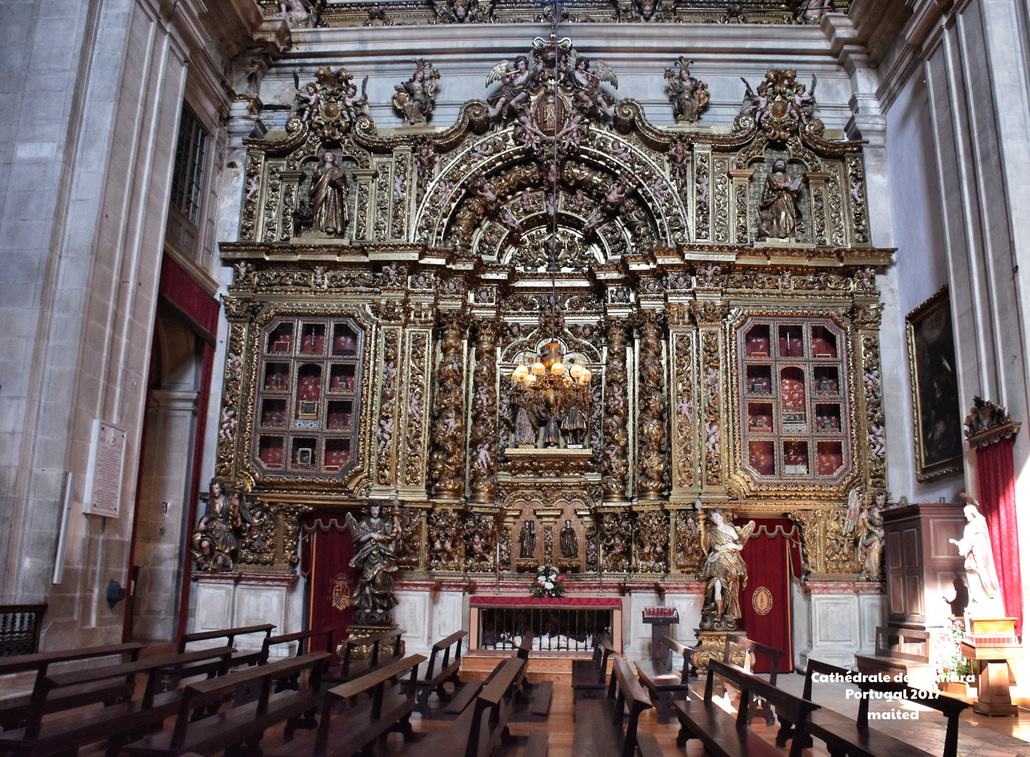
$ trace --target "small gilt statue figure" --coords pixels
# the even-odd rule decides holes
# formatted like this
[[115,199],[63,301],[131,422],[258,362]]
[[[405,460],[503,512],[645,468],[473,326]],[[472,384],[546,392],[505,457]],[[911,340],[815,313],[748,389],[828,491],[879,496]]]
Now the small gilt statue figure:
[[700,624],[701,630],[736,630],[736,620],[741,617],[740,592],[747,585],[748,571],[740,553],[753,532],[756,524],[753,520],[743,527],[735,527],[720,508],[708,512],[709,525],[701,527],[701,546],[705,554],[699,574],[706,583],[705,597]]
[[797,199],[805,177],[802,175],[792,180],[787,171],[787,164],[783,159],[777,159],[774,163],[772,172],[767,176],[765,189],[760,206],[760,221],[758,231],[758,239],[797,240]]
[[980,512],[978,502],[967,494],[961,493],[967,503],[964,508],[964,514],[967,520],[961,540],[948,540],[957,546],[964,559],[969,595],[967,614],[972,617],[999,617],[1004,615],[1003,601],[991,544],[987,521]]
[[235,531],[241,524],[238,495],[226,496],[220,481],[214,480],[211,484],[205,512],[199,521],[191,539],[193,557],[198,570],[214,572],[233,571],[237,554],[238,542]]
[[414,61],[416,65],[415,72],[409,80],[401,84],[395,85],[395,93],[391,99],[396,110],[400,111],[405,125],[421,125],[426,124],[429,116],[436,103],[436,81],[441,77],[438,69],[419,57]]
[[689,66],[694,62],[686,60],[685,56],[680,56],[678,62],[679,69],[667,68],[665,72],[665,77],[668,81],[666,92],[672,104],[674,113],[677,123],[691,123],[699,120],[701,110],[706,106],[710,98],[707,84],[690,75]]
[[350,532],[354,545],[355,553],[350,562],[351,567],[359,568],[361,572],[350,602],[359,609],[354,617],[357,625],[390,626],[392,621],[391,610],[397,603],[393,588],[393,573],[397,571],[396,551],[401,533],[399,518],[396,523],[381,516],[381,504],[372,501],[367,508],[367,514],[358,522],[349,511],[346,518],[346,528]]
[[327,149],[322,155],[320,164],[313,170],[309,193],[314,213],[314,225],[317,230],[330,235],[336,235],[342,232],[348,217],[345,200],[347,185],[347,178],[344,168],[336,163],[336,155]]
[[857,526],[859,554],[862,564],[861,577],[870,580],[881,580],[881,565],[884,546],[884,535],[882,509],[885,505],[886,493],[881,491],[876,493],[873,503],[858,515]]

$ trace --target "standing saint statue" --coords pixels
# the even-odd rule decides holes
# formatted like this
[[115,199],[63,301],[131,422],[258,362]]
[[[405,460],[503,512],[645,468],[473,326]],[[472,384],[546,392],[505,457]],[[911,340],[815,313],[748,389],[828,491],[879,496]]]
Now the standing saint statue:
[[577,536],[574,528],[572,527],[570,519],[566,519],[565,524],[560,531],[559,536],[560,547],[562,558],[569,559],[576,559],[578,556],[578,549]]
[[341,233],[348,218],[345,200],[347,185],[347,178],[344,168],[336,164],[335,154],[328,150],[323,153],[320,164],[313,170],[309,193],[314,213],[314,224],[316,229],[331,235]]
[[797,227],[797,198],[805,177],[802,175],[792,180],[787,172],[787,163],[782,159],[778,159],[774,162],[772,172],[767,176],[765,189],[760,206],[760,221],[758,231],[758,239],[796,239]]
[[1000,586],[994,560],[987,521],[980,512],[978,502],[967,494],[961,493],[967,503],[963,511],[967,520],[961,540],[948,540],[957,546],[964,559],[969,595],[968,615],[978,617],[999,617],[1004,615],[1004,610]]
[[399,518],[396,523],[381,516],[381,504],[372,501],[367,508],[367,514],[358,522],[349,511],[346,517],[346,528],[350,532],[354,545],[355,553],[350,562],[351,566],[360,569],[361,573],[351,599],[352,604],[358,608],[354,621],[359,625],[388,626],[392,623],[391,609],[398,604],[393,589],[393,573],[397,571],[396,550],[401,532]]
[[708,512],[709,525],[701,528],[701,545],[705,555],[700,568],[700,575],[706,582],[706,591],[700,626],[702,630],[735,630],[737,619],[741,617],[740,592],[747,585],[748,571],[740,553],[756,527],[754,520],[742,527],[736,527],[728,521],[724,512],[718,508]]
[[531,520],[526,520],[523,524],[519,538],[520,546],[519,559],[529,559],[534,557],[536,541],[535,522]]
[[861,577],[873,580],[881,580],[881,567],[884,544],[884,534],[882,510],[885,505],[886,492],[877,492],[871,505],[860,513],[857,524],[859,555],[862,562],[862,568]]

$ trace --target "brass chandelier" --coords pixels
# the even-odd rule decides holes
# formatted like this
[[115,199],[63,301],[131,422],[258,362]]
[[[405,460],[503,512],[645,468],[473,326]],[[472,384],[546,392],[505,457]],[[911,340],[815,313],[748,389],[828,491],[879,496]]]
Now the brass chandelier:
[[[563,439],[567,448],[580,449],[584,447],[587,434],[587,424],[591,371],[573,360],[566,364],[561,345],[555,336],[555,324],[563,321],[557,312],[556,279],[557,264],[559,175],[558,128],[556,123],[552,142],[552,196],[554,200],[551,210],[552,221],[548,249],[548,266],[550,274],[550,340],[542,348],[535,362],[527,365],[525,358],[512,372],[512,380],[516,385],[521,413],[534,415],[538,422],[546,419],[542,439],[545,448],[561,447]],[[558,2],[555,0],[551,39],[555,46],[554,71],[554,102],[558,102],[559,69],[561,65],[557,36]],[[520,439],[519,447],[537,447],[535,438],[532,443]]]

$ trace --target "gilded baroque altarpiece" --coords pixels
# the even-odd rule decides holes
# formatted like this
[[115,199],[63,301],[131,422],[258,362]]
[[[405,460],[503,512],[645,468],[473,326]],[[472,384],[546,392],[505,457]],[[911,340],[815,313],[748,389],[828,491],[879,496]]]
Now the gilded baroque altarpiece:
[[[220,246],[236,273],[225,302],[229,333],[215,479],[243,495],[260,522],[239,524],[234,571],[290,572],[296,561],[298,519],[311,510],[356,508],[370,499],[394,501],[403,526],[400,563],[416,577],[508,576],[541,563],[561,564],[571,576],[691,582],[698,567],[697,508],[719,506],[739,516],[787,516],[799,525],[809,579],[854,580],[861,570],[854,537],[845,528],[848,493],[882,491],[886,481],[876,276],[893,252],[870,246],[861,143],[827,140],[812,97],[789,70],[774,70],[748,95],[732,128],[651,125],[636,101],[611,95],[616,79],[608,66],[579,59],[569,40],[541,39],[519,61],[494,68],[488,101],[467,101],[453,126],[378,130],[347,70],[320,70],[284,129],[249,141],[238,241]],[[542,408],[527,407],[510,376],[554,335],[567,358],[591,370],[583,434],[566,433],[544,445]],[[577,537],[558,538],[567,519]],[[519,538],[530,520],[534,538]]]

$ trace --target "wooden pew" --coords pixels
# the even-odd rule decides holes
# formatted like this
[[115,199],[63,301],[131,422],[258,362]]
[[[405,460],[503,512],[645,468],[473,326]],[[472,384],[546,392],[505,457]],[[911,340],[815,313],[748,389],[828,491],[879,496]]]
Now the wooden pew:
[[515,696],[523,681],[528,664],[528,656],[524,657],[519,654],[501,661],[481,689],[473,704],[467,707],[455,721],[447,728],[434,731],[407,753],[408,757],[488,757],[499,742],[508,736],[507,726],[515,707]]
[[[498,674],[502,666],[498,665],[488,676],[484,681],[474,680],[466,682],[460,691],[450,701],[444,711],[444,717],[456,717],[461,715],[475,699],[484,685],[490,682],[494,676]],[[531,632],[526,632],[523,637],[515,656],[528,661],[534,637]]]
[[[188,644],[195,644],[199,642],[212,642],[211,646],[233,646],[237,637],[263,633],[266,639],[270,636],[272,630],[276,627],[273,623],[256,625],[184,634],[178,641],[178,653],[186,653]],[[262,647],[258,647],[254,650],[235,653],[231,662],[231,666],[260,664],[262,657]]]
[[[330,659],[326,663],[323,673],[324,677],[328,671],[334,651],[333,640],[334,628],[324,628],[315,630],[309,630],[274,636],[268,636],[263,641],[260,664],[266,664],[269,660],[272,647],[298,642],[295,656],[299,657],[308,652],[312,651],[313,639],[325,636],[325,651],[330,654]],[[290,679],[284,678],[278,682],[276,692],[287,688],[295,690],[299,689],[299,674]]]
[[[384,644],[393,641],[392,650],[389,655],[393,660],[400,659],[402,650],[402,641],[403,629],[394,629],[361,637],[353,638],[349,637],[340,644],[344,651],[341,655],[341,666],[338,679],[334,678],[334,681],[346,681],[370,671],[387,661],[381,659],[381,649]],[[357,660],[356,650],[363,647],[372,647],[372,652],[367,660]]]
[[[433,646],[422,676],[417,681],[417,709],[425,717],[429,717],[433,714],[429,704],[429,698],[434,690],[442,698],[446,695],[445,684],[451,682],[456,693],[462,684],[458,676],[461,664],[461,644],[468,632],[464,630],[460,630],[437,642]],[[438,670],[436,666],[438,656],[442,657]],[[452,648],[454,653],[452,658]]]
[[667,665],[655,661],[654,657],[665,658],[657,649],[651,659],[635,662],[641,684],[647,689],[655,706],[658,723],[663,724],[669,722],[674,715],[672,703],[676,699],[686,698],[688,692],[690,660],[693,650],[667,636],[658,638],[658,644],[682,656],[682,665],[678,667],[671,664]]
[[[122,662],[136,660],[144,645],[140,643],[125,643],[0,658],[0,676],[35,672],[32,690],[22,695],[0,700],[0,723],[5,731],[23,725],[31,710],[32,701],[41,696],[41,688],[51,665],[63,666],[88,661],[90,665],[105,664],[103,658],[120,657]],[[48,712],[65,709],[64,698],[69,698],[74,706],[94,702],[111,702],[130,697],[133,691],[120,681],[112,685],[91,685],[52,694],[47,699]],[[86,701],[91,693],[94,699]]]
[[[795,725],[795,737],[791,743],[790,757],[800,757],[804,748],[802,738],[810,722],[810,715],[819,706],[780,690],[763,679],[752,675],[740,668],[711,659],[708,663],[708,673],[703,700],[693,698],[674,703],[681,727],[676,743],[682,748],[691,737],[701,740],[707,755],[715,757],[782,757],[782,752],[759,736],[748,729],[749,713],[756,698],[760,697],[773,705],[787,720]],[[728,713],[712,699],[717,675],[740,691],[740,704],[736,716]]]
[[[149,735],[122,748],[126,754],[142,757],[177,757],[191,751],[203,755],[226,751],[230,754],[260,754],[259,745],[267,728],[286,722],[285,737],[291,738],[298,721],[306,714],[317,709],[321,702],[321,671],[330,655],[326,652],[313,652],[304,655],[258,666],[235,670],[229,674],[186,686],[182,695],[174,728]],[[256,701],[238,705],[201,720],[193,720],[191,716],[195,710],[214,704],[220,704],[232,696],[237,689],[248,686],[255,681],[260,681],[260,695]],[[297,673],[308,673],[308,685],[296,691],[289,690],[274,693],[273,688],[279,678],[292,676]]]
[[613,668],[606,697],[576,700],[574,704],[575,728],[573,746],[573,757],[634,757],[638,748],[642,757],[659,757],[663,754],[654,735],[638,733],[638,723],[641,713],[651,708],[651,701],[635,676],[629,662],[617,657],[613,663]]
[[574,699],[595,697],[598,692],[604,692],[607,688],[607,675],[609,658],[617,653],[608,634],[595,634],[593,641],[593,652],[591,660],[572,660],[572,684]]
[[[346,757],[368,751],[378,738],[391,731],[398,731],[404,734],[405,740],[412,740],[413,734],[409,719],[415,703],[414,688],[419,664],[427,659],[424,655],[413,655],[394,661],[328,690],[323,699],[318,730],[294,739],[272,753],[271,757],[295,757],[299,755]],[[408,682],[394,685],[392,680],[410,671]],[[342,712],[334,715],[341,707],[345,707]]]
[[[743,650],[743,665],[738,666],[749,673],[752,669],[752,657],[760,654],[769,659],[771,667],[769,682],[772,686],[776,686],[781,651],[738,635],[729,634],[726,638],[724,651],[723,662],[727,664],[735,664],[733,660],[734,650]],[[767,725],[775,725],[776,717],[771,706],[765,700],[760,700],[749,712],[750,719],[761,716],[766,720]]]
[[[867,680],[862,677],[858,682],[860,697],[858,714],[854,720],[824,707],[812,715],[807,729],[810,735],[825,742],[831,757],[879,757],[884,754],[893,757],[932,757],[932,753],[916,747],[869,726],[869,701],[876,693],[899,697],[890,701],[892,707],[903,698],[938,710],[947,718],[947,730],[942,752],[943,757],[957,757],[959,715],[970,705],[960,700],[945,696],[933,691],[917,689],[900,682]],[[828,676],[831,680],[848,683],[861,675],[840,667],[809,660],[804,693],[811,696],[815,677]]]
[[[233,647],[220,647],[186,653],[152,657],[125,663],[91,668],[46,676],[24,727],[3,732],[0,736],[0,752],[9,751],[16,754],[49,755],[74,752],[77,747],[108,739],[118,740],[125,734],[161,726],[164,719],[175,714],[183,691],[158,692],[158,680],[167,669],[179,669],[210,660],[221,660],[224,667],[233,651]],[[47,700],[88,685],[111,686],[124,685],[134,690],[137,677],[146,675],[146,681],[141,698],[96,709],[92,708],[79,712],[71,711],[96,702],[86,696],[74,703],[67,695],[63,697],[68,712],[58,717],[43,717],[53,710],[47,707]]]

